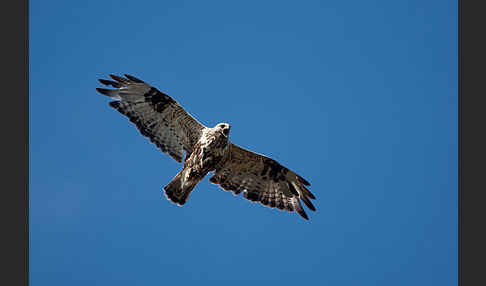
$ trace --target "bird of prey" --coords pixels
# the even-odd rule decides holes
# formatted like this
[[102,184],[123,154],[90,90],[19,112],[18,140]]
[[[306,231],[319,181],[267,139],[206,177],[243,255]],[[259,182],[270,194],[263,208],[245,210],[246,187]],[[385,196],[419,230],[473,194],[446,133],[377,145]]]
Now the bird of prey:
[[97,88],[98,92],[114,99],[108,104],[127,117],[137,127],[141,134],[149,138],[163,153],[167,153],[181,164],[185,152],[183,167],[164,189],[166,197],[171,201],[181,206],[185,204],[194,188],[208,173],[213,172],[213,176],[208,180],[212,183],[219,185],[223,190],[232,191],[236,196],[242,192],[243,197],[253,202],[259,202],[266,206],[297,213],[306,220],[308,217],[302,206],[301,201],[314,212],[315,208],[310,199],[315,200],[315,196],[305,187],[311,184],[300,176],[269,157],[247,150],[229,141],[230,127],[229,123],[220,123],[212,128],[206,127],[184,110],[182,106],[171,97],[139,79],[126,73],[123,77],[110,74],[111,80],[99,79],[101,83],[116,89]]

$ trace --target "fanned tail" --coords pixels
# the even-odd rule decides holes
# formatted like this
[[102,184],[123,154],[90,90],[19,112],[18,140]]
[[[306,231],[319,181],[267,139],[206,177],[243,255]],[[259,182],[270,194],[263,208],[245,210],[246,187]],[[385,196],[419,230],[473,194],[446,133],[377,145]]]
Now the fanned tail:
[[181,170],[164,189],[166,196],[169,200],[181,206],[185,204],[190,194],[199,181],[198,180],[192,181],[184,181],[182,174],[184,172]]

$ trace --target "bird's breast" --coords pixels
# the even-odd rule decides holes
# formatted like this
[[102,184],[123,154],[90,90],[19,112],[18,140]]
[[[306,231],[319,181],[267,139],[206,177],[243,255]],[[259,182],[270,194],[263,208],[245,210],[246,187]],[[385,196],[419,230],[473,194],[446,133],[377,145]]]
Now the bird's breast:
[[197,155],[194,159],[194,163],[198,165],[201,169],[207,171],[214,170],[218,163],[223,159],[225,155],[228,150],[228,141],[224,138],[220,138],[223,136],[208,136],[205,138],[200,140],[197,151],[195,149]]

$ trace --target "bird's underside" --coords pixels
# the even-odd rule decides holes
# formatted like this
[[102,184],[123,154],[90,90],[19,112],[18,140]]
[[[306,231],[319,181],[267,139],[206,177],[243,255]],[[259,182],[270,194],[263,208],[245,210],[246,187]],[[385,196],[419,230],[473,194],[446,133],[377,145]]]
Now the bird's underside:
[[193,189],[209,172],[214,172],[209,181],[220,186],[223,190],[231,191],[236,195],[242,193],[243,197],[253,202],[259,202],[266,206],[297,213],[304,218],[308,219],[307,215],[301,205],[301,201],[314,212],[315,208],[311,202],[315,197],[307,188],[310,184],[300,176],[272,159],[245,149],[229,142],[230,125],[226,123],[221,123],[212,128],[204,126],[183,109],[180,104],[166,94],[149,85],[141,80],[129,75],[122,77],[111,75],[112,80],[99,79],[101,83],[116,89],[97,88],[97,91],[116,100],[109,102],[111,106],[129,118],[137,127],[141,134],[149,138],[163,153],[167,153],[178,162],[182,161],[185,152],[184,166],[164,189],[166,195],[169,200],[180,205],[184,205]]

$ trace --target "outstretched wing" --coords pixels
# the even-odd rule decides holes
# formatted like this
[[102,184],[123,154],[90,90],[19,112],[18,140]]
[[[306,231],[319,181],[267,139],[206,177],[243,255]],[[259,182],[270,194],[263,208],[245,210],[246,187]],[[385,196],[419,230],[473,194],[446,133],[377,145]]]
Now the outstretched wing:
[[225,190],[231,190],[236,196],[243,191],[243,197],[254,202],[259,202],[264,205],[273,208],[277,208],[281,210],[294,211],[304,218],[308,219],[307,215],[301,205],[300,201],[301,199],[310,210],[315,211],[315,208],[309,199],[315,199],[314,195],[305,187],[310,185],[307,181],[292,171],[284,167],[274,160],[265,156],[250,151],[230,143],[230,155],[223,165],[216,169],[214,176],[210,178],[210,182],[218,185]]
[[97,88],[97,91],[116,100],[108,104],[129,118],[137,127],[141,134],[149,138],[162,152],[167,153],[178,162],[181,162],[185,151],[190,154],[194,146],[202,134],[202,130],[206,127],[199,122],[188,113],[172,98],[141,80],[129,75],[125,74],[125,78],[114,75],[109,75],[113,80],[100,79],[99,81],[105,85],[114,87],[116,89],[109,89]]

